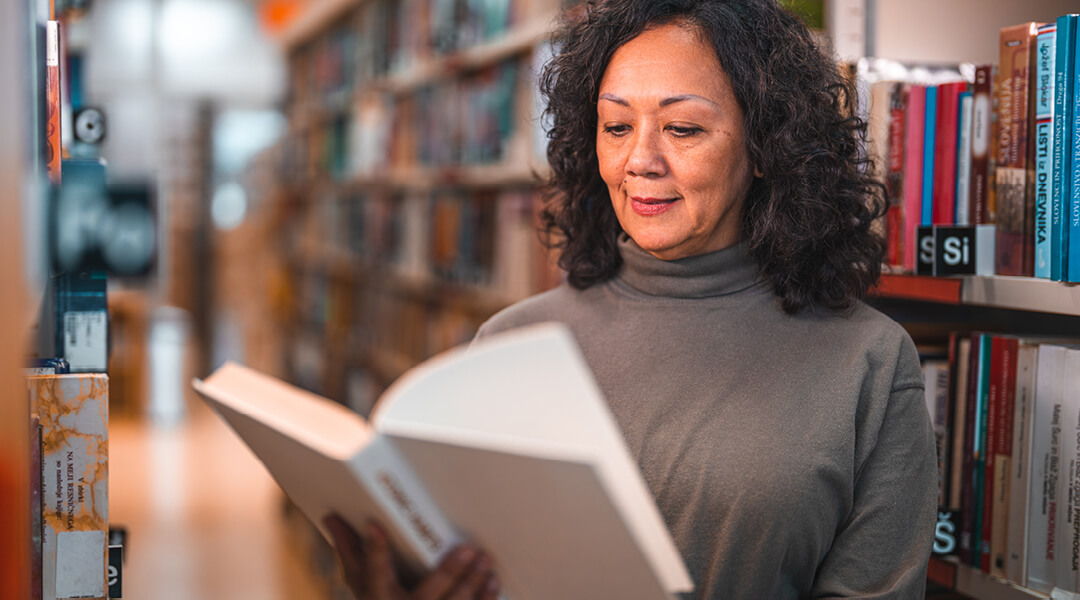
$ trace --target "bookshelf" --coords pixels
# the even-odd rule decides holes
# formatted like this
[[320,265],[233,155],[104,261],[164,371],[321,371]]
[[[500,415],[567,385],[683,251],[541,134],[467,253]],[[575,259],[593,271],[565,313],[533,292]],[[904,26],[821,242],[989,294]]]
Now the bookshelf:
[[446,12],[447,3],[413,0],[326,0],[310,4],[280,36],[289,69],[288,133],[273,160],[277,161],[276,218],[266,234],[282,260],[287,293],[276,314],[289,342],[281,346],[285,377],[364,412],[376,394],[411,366],[436,353],[469,340],[481,322],[514,301],[557,284],[561,278],[535,234],[537,176],[547,172],[536,111],[534,72],[545,38],[561,7],[560,0],[502,0],[465,14]]

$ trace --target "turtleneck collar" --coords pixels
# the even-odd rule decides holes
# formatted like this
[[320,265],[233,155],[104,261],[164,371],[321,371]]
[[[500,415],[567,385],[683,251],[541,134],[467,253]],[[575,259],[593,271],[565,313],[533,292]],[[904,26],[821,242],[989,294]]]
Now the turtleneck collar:
[[704,298],[730,295],[745,290],[763,282],[756,264],[742,243],[710,253],[669,261],[658,259],[642,249],[623,232],[618,239],[618,247],[623,260],[617,279],[634,289],[648,295],[675,298]]

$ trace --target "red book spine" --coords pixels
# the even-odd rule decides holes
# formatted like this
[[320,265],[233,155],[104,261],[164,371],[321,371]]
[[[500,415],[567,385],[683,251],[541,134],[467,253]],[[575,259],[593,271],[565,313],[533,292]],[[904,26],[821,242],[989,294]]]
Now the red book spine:
[[885,178],[888,200],[888,210],[886,219],[887,235],[887,260],[889,265],[904,265],[904,258],[906,238],[904,231],[904,194],[905,122],[905,108],[907,101],[907,88],[901,83],[892,84],[889,95],[888,168]]
[[970,190],[969,201],[969,213],[972,224],[987,224],[991,222],[989,206],[990,180],[990,152],[992,144],[993,86],[993,67],[989,65],[977,66],[973,95]]
[[951,82],[938,85],[937,97],[937,127],[934,154],[932,223],[942,225],[954,225],[956,221],[956,185],[959,120],[959,95],[966,87],[966,82]]
[[915,271],[916,259],[916,245],[915,240],[920,221],[922,199],[923,155],[925,120],[926,86],[913,84],[908,89],[908,97],[905,121],[906,126],[903,188],[904,210],[904,267],[911,271]]
[[998,487],[995,478],[995,465],[999,453],[1000,431],[1002,426],[1003,398],[1000,374],[1003,370],[1004,360],[1002,338],[994,336],[991,341],[989,389],[987,405],[987,425],[985,435],[984,457],[983,502],[979,567],[989,574],[991,566],[991,545],[993,521],[994,494]]

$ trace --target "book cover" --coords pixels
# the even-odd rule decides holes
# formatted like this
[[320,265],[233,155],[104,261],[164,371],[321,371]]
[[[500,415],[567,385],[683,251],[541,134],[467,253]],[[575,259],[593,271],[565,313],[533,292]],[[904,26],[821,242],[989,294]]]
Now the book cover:
[[947,484],[948,456],[949,406],[949,363],[945,360],[925,360],[922,366],[924,381],[924,388],[925,400],[934,430],[938,461],[938,506],[945,507],[948,496]]
[[77,598],[105,599],[107,595],[106,579],[108,514],[108,377],[102,374],[35,375],[27,378],[32,411],[38,415],[42,430],[42,500],[43,508],[42,555],[42,597],[46,600]]
[[904,244],[903,244],[905,270],[915,272],[917,250],[915,241],[922,217],[922,187],[926,105],[926,86],[918,84],[908,84],[907,89],[907,101],[905,113],[905,145],[903,183]]
[[399,378],[379,400],[370,423],[339,405],[238,365],[226,364],[194,387],[250,446],[293,501],[321,529],[323,516],[335,512],[357,527],[373,516],[384,522],[403,561],[417,571],[431,567],[468,532],[469,538],[493,556],[506,597],[524,600],[559,598],[667,598],[692,588],[687,571],[609,409],[567,328],[547,323],[501,334],[433,358]]
[[960,94],[964,92],[967,85],[965,81],[938,84],[936,94],[936,125],[933,160],[931,218],[934,225],[956,225],[956,216],[957,156],[959,145],[960,121]]
[[1057,281],[1065,280],[1068,276],[1067,260],[1069,252],[1069,209],[1072,192],[1073,150],[1073,99],[1075,95],[1075,55],[1078,14],[1061,15],[1057,20],[1057,38],[1055,64],[1053,142],[1053,192],[1050,205],[1050,279]]
[[971,91],[965,91],[960,94],[959,102],[960,106],[959,145],[957,154],[955,218],[957,226],[968,226],[973,224],[970,212],[971,197],[970,188],[971,178],[973,99]]
[[887,199],[886,231],[887,241],[887,260],[889,264],[909,268],[915,267],[905,262],[906,249],[909,239],[906,234],[906,218],[904,196],[904,171],[906,124],[905,118],[908,89],[902,82],[892,82],[887,95],[888,101],[888,123],[887,166],[885,170],[885,180]]
[[929,84],[926,88],[925,103],[925,118],[924,125],[920,217],[920,225],[933,225],[935,158],[938,124],[938,96],[939,86]]
[[1034,223],[1034,276],[1049,279],[1051,275],[1050,254],[1052,243],[1050,228],[1050,203],[1053,196],[1054,180],[1052,166],[1054,132],[1056,38],[1057,28],[1056,23],[1039,27],[1036,43],[1036,75],[1033,95],[1035,116],[1034,127],[1035,190]]
[[1065,347],[1044,343],[1039,349],[1035,370],[1034,411],[1033,423],[1036,433],[1033,438],[1032,455],[1032,496],[1029,504],[1028,529],[1028,570],[1024,585],[1039,592],[1049,593],[1055,585],[1057,565],[1060,549],[1058,534],[1060,464],[1062,432],[1062,388]]
[[59,184],[61,180],[62,140],[61,135],[61,115],[62,109],[60,75],[60,21],[50,20],[46,22],[46,49],[45,53],[46,67],[45,71],[46,101],[45,146],[46,158],[45,163],[47,176],[52,183]]
[[959,558],[965,564],[976,564],[981,543],[977,524],[981,522],[976,516],[977,508],[981,503],[981,485],[977,487],[976,482],[982,478],[976,459],[979,446],[979,434],[980,412],[983,408],[979,400],[980,365],[983,353],[982,334],[974,333],[970,335],[970,355],[967,381],[964,446],[961,503],[960,538]]
[[1062,372],[1062,406],[1061,455],[1058,503],[1057,535],[1061,554],[1056,562],[1056,574],[1055,587],[1070,592],[1080,592],[1080,439],[1080,350],[1066,347]]
[[992,87],[993,77],[993,67],[989,65],[981,65],[976,68],[973,90],[971,148],[971,160],[969,216],[973,225],[992,223],[989,205],[989,195],[991,187],[990,168],[992,139],[993,91]]
[[1004,578],[1008,550],[1007,546],[1008,520],[1010,513],[1011,476],[1014,457],[1013,439],[1014,435],[1018,340],[1010,337],[994,336],[992,344],[991,402],[997,406],[993,411],[996,421],[992,427],[994,435],[992,453],[988,455],[988,460],[992,459],[992,469],[988,464],[988,475],[994,477],[990,487],[989,533],[990,555],[984,562],[984,570]]
[[997,232],[996,237],[996,273],[1000,275],[1029,276],[1033,275],[1034,251],[1031,218],[1034,208],[1033,186],[1034,166],[1028,155],[1033,148],[1030,126],[1033,107],[1030,82],[1035,74],[1035,39],[1039,23],[1030,22],[1003,28],[1000,32],[1000,79],[998,117],[999,124],[996,175],[997,180],[996,215]]
[[1007,554],[1005,560],[1004,578],[1023,585],[1027,578],[1029,509],[1032,493],[1032,466],[1033,437],[1036,431],[1034,425],[1034,396],[1035,370],[1039,346],[1035,343],[1023,342],[1018,345],[1016,360],[1015,405],[1012,447],[1014,458],[1010,474],[1007,537]]

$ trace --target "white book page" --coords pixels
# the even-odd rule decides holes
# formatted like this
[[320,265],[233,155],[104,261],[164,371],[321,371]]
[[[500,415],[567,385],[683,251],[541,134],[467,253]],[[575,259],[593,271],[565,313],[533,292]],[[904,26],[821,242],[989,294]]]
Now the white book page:
[[[396,439],[409,438],[546,458],[560,458],[594,465],[600,480],[638,544],[643,549],[668,591],[686,591],[693,586],[682,560],[607,405],[567,327],[554,324],[543,324],[501,334],[481,341],[468,350],[460,349],[435,358],[402,377],[381,399],[372,419],[377,430]],[[439,494],[429,486],[434,497]]]

